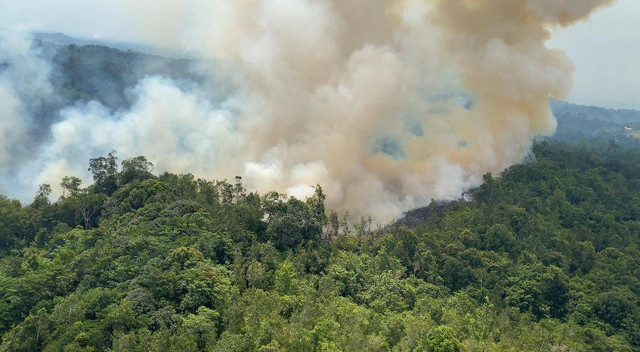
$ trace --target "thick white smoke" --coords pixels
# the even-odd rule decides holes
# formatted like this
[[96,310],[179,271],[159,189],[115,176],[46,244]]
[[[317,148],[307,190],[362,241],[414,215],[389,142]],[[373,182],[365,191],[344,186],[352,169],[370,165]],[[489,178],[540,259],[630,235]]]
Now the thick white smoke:
[[[216,174],[217,170],[225,170],[224,161],[229,155],[221,156],[221,152],[232,153],[239,138],[233,130],[233,119],[224,108],[224,104],[218,109],[189,92],[183,91],[173,82],[165,78],[151,77],[142,81],[134,91],[136,100],[130,111],[113,113],[96,101],[68,108],[60,112],[61,121],[51,127],[51,141],[43,147],[41,155],[26,167],[22,177],[33,186],[42,183],[51,183],[55,191],[59,180],[66,175],[79,175],[89,184],[91,178],[87,171],[87,163],[90,158],[102,155],[115,147],[122,158],[144,155],[153,162],[158,170],[180,173],[191,172],[203,176]],[[28,177],[28,173],[37,175],[36,179]]]
[[571,65],[563,53],[546,48],[549,27],[570,25],[611,0],[285,0],[177,1],[132,1],[131,14],[138,20],[132,27],[157,43],[180,48],[219,63],[210,72],[235,83],[239,95],[225,104],[208,103],[201,92],[185,91],[166,79],[150,78],[141,83],[136,92],[137,102],[131,111],[111,114],[95,103],[62,111],[63,121],[53,127],[52,138],[38,163],[38,182],[55,182],[71,170],[82,170],[88,158],[115,148],[125,157],[144,154],[162,170],[192,172],[204,177],[228,178],[241,174],[258,191],[276,190],[298,196],[309,195],[316,183],[324,187],[331,207],[385,222],[411,208],[426,204],[432,199],[457,199],[465,189],[478,185],[484,172],[498,172],[526,157],[535,137],[553,133],[556,124],[548,105],[549,97],[564,98],[571,86]]
[[[30,128],[34,122],[32,118],[33,109],[37,107],[42,100],[49,99],[52,90],[49,81],[49,65],[32,46],[30,38],[22,33],[10,31],[0,31],[0,177],[7,179],[13,170],[28,154],[28,148]],[[12,191],[4,184],[0,183],[0,192],[6,192]]]

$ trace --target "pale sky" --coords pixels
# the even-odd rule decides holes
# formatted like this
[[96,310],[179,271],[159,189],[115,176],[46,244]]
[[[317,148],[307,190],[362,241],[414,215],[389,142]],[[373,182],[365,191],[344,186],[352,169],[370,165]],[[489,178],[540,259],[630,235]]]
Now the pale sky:
[[[573,92],[569,100],[576,103],[617,108],[629,108],[640,109],[640,17],[640,0],[618,0],[614,6],[599,11],[588,20],[568,28],[556,30],[549,46],[565,50],[576,66]],[[129,0],[96,1],[92,0],[0,0],[0,28],[27,29],[51,32],[60,32],[74,36],[102,38],[123,42],[142,42],[144,38],[129,31],[132,20],[123,9]]]
[[568,54],[576,67],[576,71],[574,75],[574,89],[569,100],[580,104],[593,105],[616,108],[627,108],[640,109],[640,0],[618,0],[614,6],[600,10],[589,19],[571,27],[554,31],[554,37],[548,46],[562,49]]

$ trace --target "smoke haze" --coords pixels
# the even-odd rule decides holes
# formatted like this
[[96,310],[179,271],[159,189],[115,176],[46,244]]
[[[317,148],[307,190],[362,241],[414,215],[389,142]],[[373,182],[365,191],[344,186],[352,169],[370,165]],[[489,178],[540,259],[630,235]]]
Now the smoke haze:
[[[222,100],[207,85],[184,85],[163,77],[147,77],[132,92],[134,103],[129,110],[112,112],[97,101],[65,107],[32,160],[13,167],[16,140],[24,140],[29,129],[28,101],[47,92],[47,68],[29,46],[1,40],[0,62],[10,63],[0,71],[0,101],[6,108],[0,114],[0,161],[18,171],[22,189],[32,189],[39,183],[57,184],[64,175],[73,174],[86,178],[86,160],[116,148],[124,158],[145,154],[160,171],[191,172],[206,178],[229,178],[242,174],[251,189],[262,191],[276,190],[300,197],[310,196],[316,184],[323,185],[330,208],[387,221],[434,199],[456,199],[466,189],[479,185],[485,172],[496,173],[526,157],[535,138],[552,134],[557,126],[548,104],[549,98],[565,99],[571,87],[572,65],[563,53],[546,47],[551,27],[571,25],[612,0],[352,0],[348,1],[276,0],[192,1],[135,1],[126,11],[132,30],[152,43],[188,52],[202,60],[197,70],[206,72],[213,82],[230,83],[235,89]],[[38,75],[22,87],[20,74]],[[13,55],[28,55],[30,59],[13,59]]]
[[[41,57],[41,53],[32,47],[30,37],[18,32],[12,32],[0,31],[0,173],[0,177],[5,180],[10,179],[14,174],[15,169],[30,155],[30,150],[33,146],[31,139],[32,126],[37,123],[33,119],[43,102],[52,99],[50,95],[52,91],[49,81],[50,72],[48,63]],[[1,182],[0,191],[5,192],[6,182]]]

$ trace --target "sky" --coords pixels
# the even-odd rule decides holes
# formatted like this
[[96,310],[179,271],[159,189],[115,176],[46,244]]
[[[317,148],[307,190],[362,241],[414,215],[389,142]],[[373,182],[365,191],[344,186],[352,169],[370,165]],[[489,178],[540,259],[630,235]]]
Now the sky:
[[599,11],[590,18],[571,27],[557,30],[548,46],[564,50],[571,59],[576,67],[573,90],[569,100],[578,104],[594,105],[615,108],[623,108],[640,109],[640,0],[619,0],[614,6]]
[[[548,46],[565,50],[576,66],[574,81],[574,88],[569,100],[576,103],[614,108],[625,108],[640,109],[640,70],[638,66],[640,59],[640,0],[618,0],[614,6],[599,11],[588,20],[568,28],[556,29],[553,37]],[[137,27],[136,19],[128,16],[125,8],[132,3],[128,0],[93,1],[79,0],[30,0],[26,1],[0,0],[0,28],[27,29],[50,32],[59,32],[78,37],[107,39],[122,42],[147,42],[145,32],[132,30]],[[172,0],[158,0],[158,6],[168,6],[175,5]]]

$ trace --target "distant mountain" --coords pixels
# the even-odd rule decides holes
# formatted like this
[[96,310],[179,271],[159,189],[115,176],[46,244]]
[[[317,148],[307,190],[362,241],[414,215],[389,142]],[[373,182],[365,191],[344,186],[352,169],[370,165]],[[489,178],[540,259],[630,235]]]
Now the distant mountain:
[[555,101],[550,102],[554,114],[558,121],[558,128],[554,137],[555,139],[566,140],[576,140],[594,138],[613,140],[619,143],[626,144],[640,145],[640,111],[628,110],[609,109],[591,106],[585,106]]
[[558,115],[570,114],[580,116],[590,120],[598,120],[616,123],[640,122],[640,111],[621,109],[610,109],[593,106],[586,106],[551,100],[551,106],[555,114]]
[[176,53],[167,50],[144,44],[123,42],[116,42],[100,39],[83,39],[72,37],[62,33],[52,33],[34,32],[32,35],[34,39],[40,41],[57,45],[66,46],[72,45],[81,46],[93,45],[106,47],[126,51],[130,51],[140,53],[165,56],[178,57],[180,56]]
[[[50,114],[67,105],[94,100],[101,103],[112,111],[125,110],[130,107],[133,99],[130,92],[143,78],[150,76],[163,76],[185,85],[202,82],[203,78],[192,69],[193,60],[171,58],[130,50],[137,47],[132,44],[120,44],[99,45],[92,41],[76,39],[62,34],[37,34],[34,41],[52,66],[50,79],[55,91],[55,106],[46,106],[43,112],[44,115]],[[38,120],[48,120],[52,116],[40,116]]]
[[130,92],[147,76],[162,76],[175,81],[178,86],[190,86],[204,83],[203,76],[196,74],[192,67],[194,61],[185,59],[176,59],[129,50],[112,46],[91,44],[91,41],[83,41],[60,34],[41,34],[34,39],[34,45],[39,48],[43,56],[51,65],[50,81],[55,91],[52,98],[34,108],[33,117],[38,123],[36,128],[31,132],[34,140],[41,140],[47,136],[51,125],[59,120],[59,111],[65,107],[84,102],[97,101],[113,112],[128,110],[137,98]]

